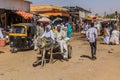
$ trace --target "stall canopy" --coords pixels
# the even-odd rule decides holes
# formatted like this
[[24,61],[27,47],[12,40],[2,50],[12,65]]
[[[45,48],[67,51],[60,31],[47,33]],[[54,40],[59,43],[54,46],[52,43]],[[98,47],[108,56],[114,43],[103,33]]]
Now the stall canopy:
[[88,15],[87,18],[87,20],[97,20],[97,17],[92,15]]
[[110,18],[104,18],[103,21],[120,21],[118,19]]
[[32,19],[33,18],[33,14],[22,11],[16,11],[16,15],[17,14],[21,16],[25,19]]
[[30,11],[33,12],[39,12],[40,14],[44,14],[50,17],[51,16],[64,16],[69,17],[70,15],[68,9],[57,6],[51,5],[33,5],[35,6],[31,6]]

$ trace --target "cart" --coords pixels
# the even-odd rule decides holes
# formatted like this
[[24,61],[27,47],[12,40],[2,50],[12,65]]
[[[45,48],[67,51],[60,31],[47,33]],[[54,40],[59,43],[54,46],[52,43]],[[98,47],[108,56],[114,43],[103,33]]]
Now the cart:
[[[48,43],[50,44],[46,45],[43,45],[45,46],[41,45],[45,39],[47,41],[44,37],[43,39],[40,39],[38,40],[39,44],[38,42],[39,52],[39,56],[37,56],[37,62],[36,60],[33,64],[34,67],[38,65],[40,63],[42,67],[46,64],[46,61],[50,61],[48,62],[53,63],[54,57],[53,59],[53,55],[58,54],[59,54],[63,55],[60,50],[60,46],[57,44],[52,44],[49,40]],[[72,46],[71,45],[67,45],[68,47],[68,58],[69,60],[72,56]],[[49,58],[46,58],[47,55],[49,55]]]

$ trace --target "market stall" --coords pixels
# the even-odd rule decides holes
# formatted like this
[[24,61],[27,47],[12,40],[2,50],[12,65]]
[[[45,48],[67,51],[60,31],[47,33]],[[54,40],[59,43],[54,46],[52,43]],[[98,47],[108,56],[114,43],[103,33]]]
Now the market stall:
[[52,20],[53,20],[57,17],[59,17],[65,20],[65,21],[68,20],[68,19],[70,16],[68,9],[57,6],[51,5],[33,5],[35,6],[31,6],[30,11],[33,12],[39,12],[39,14],[41,14],[45,15],[51,19]]

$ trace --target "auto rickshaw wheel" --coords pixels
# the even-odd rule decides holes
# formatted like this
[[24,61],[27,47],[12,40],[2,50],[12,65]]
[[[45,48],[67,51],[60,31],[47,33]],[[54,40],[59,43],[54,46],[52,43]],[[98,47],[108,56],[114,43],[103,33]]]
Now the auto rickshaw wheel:
[[18,50],[14,47],[12,47],[10,51],[13,53],[16,53],[17,51]]
[[72,46],[70,45],[68,45],[68,58],[69,60],[72,56]]

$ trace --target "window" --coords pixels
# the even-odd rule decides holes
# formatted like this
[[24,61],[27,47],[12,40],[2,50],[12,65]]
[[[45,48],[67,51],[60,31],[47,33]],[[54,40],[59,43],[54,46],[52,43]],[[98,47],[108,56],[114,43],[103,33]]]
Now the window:
[[25,28],[20,26],[16,26],[12,27],[12,28],[11,32],[14,33],[25,34]]

